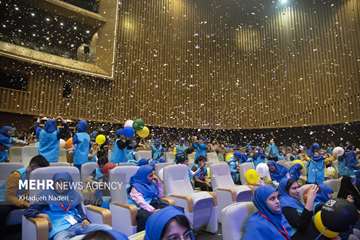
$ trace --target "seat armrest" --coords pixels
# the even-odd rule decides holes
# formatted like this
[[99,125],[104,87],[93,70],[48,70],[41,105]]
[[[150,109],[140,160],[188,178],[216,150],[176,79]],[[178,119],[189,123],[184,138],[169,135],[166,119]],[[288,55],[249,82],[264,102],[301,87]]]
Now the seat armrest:
[[217,200],[216,193],[214,192],[210,192],[208,193],[212,196],[213,200],[214,206],[217,206]]
[[172,199],[167,197],[163,197],[162,199],[161,197],[161,200],[169,205],[175,205],[175,201]]
[[112,203],[112,205],[117,206],[119,207],[128,209],[130,213],[131,217],[131,222],[132,226],[136,226],[137,224],[136,218],[137,214],[137,210],[136,206],[129,204],[116,203]]
[[36,239],[39,240],[44,240],[48,239],[48,236],[51,222],[50,222],[48,218],[44,217],[36,217],[32,218],[25,218],[34,225],[36,230]]
[[168,196],[175,199],[175,203],[176,201],[176,199],[180,199],[186,202],[187,207],[189,212],[192,212],[193,210],[193,201],[191,197],[190,196],[178,195],[173,194]]
[[231,189],[223,188],[217,188],[216,191],[230,192],[229,193],[231,194],[232,200],[232,201],[236,201],[237,197],[237,193]]
[[101,224],[106,224],[110,226],[112,226],[111,214],[110,210],[96,206],[92,205],[87,205],[86,207],[89,219],[96,214],[101,216],[102,220]]

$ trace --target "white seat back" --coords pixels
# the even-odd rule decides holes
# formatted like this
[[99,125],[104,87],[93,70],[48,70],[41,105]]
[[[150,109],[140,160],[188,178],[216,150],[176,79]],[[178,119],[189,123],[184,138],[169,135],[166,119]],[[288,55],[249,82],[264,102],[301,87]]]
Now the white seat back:
[[110,173],[109,178],[110,182],[117,182],[119,183],[119,187],[110,190],[111,197],[111,201],[114,203],[118,203],[127,204],[128,202],[128,197],[127,190],[130,179],[137,171],[139,167],[137,166],[119,166],[114,168],[110,171]]
[[173,163],[175,162],[175,157],[173,153],[174,152],[165,152],[165,154],[166,162]]
[[66,162],[51,162],[53,163],[49,163],[51,167],[58,166],[70,166],[70,164]]
[[237,240],[241,239],[244,232],[244,227],[248,219],[257,209],[252,202],[239,202],[228,206],[223,209],[221,213],[222,221],[222,228],[223,240]]
[[227,163],[218,163],[216,164],[212,164],[210,168],[211,168],[212,178],[211,176],[211,181],[213,189],[215,190],[220,187],[221,188],[232,188],[234,185],[233,179],[232,179],[229,167]]
[[151,153],[151,151],[145,150],[139,150],[141,151],[137,151],[135,154],[135,158],[136,160],[145,159],[150,159],[152,158]]
[[182,164],[178,164],[176,165],[172,165],[164,167],[163,170],[165,189],[166,193],[169,195],[173,194],[178,195],[190,195],[193,193],[193,189],[191,184],[190,181],[188,173],[188,166]]
[[208,152],[207,155],[207,159],[209,163],[218,163],[219,161],[218,157],[216,152]]
[[331,188],[333,190],[336,195],[334,196],[336,196],[339,191],[341,183],[341,179],[340,178],[338,179],[331,179],[324,181],[324,185],[325,184]]
[[98,164],[95,162],[87,162],[89,163],[82,164],[81,167],[81,181],[84,182],[85,182],[85,181],[93,172],[97,167],[98,169]]
[[247,163],[243,163],[239,165],[239,169],[240,179],[242,184],[246,184],[245,176],[245,172],[250,169],[255,169],[255,168],[252,162],[245,162]]

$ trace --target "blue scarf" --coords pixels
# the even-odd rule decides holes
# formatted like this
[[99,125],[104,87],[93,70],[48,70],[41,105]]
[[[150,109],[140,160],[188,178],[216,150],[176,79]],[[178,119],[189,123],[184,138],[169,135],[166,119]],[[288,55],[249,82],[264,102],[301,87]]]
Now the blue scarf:
[[268,161],[267,163],[270,169],[270,166],[273,166],[275,169],[275,171],[270,171],[271,179],[276,181],[279,182],[280,182],[283,177],[285,177],[288,172],[288,170],[283,166],[279,164],[278,164],[274,161]]
[[301,212],[303,211],[304,207],[304,206],[299,199],[297,199],[289,195],[288,191],[286,189],[287,184],[290,179],[286,178],[285,178],[281,180],[279,187],[280,201],[281,208],[288,207],[294,208]]
[[77,124],[76,126],[77,132],[86,132],[88,127],[88,124],[86,120],[80,120]]
[[310,148],[309,150],[308,148],[307,154],[310,158],[311,157],[313,156],[315,151],[320,149],[320,145],[318,143],[314,143]]
[[130,183],[129,181],[130,186],[129,190],[131,191],[131,188],[134,187],[139,192],[143,195],[144,199],[151,199],[158,198],[159,193],[158,189],[156,185],[153,181],[149,180],[148,177],[154,170],[153,166],[147,165],[142,165],[144,166],[140,166],[135,175],[130,178]]
[[319,187],[320,191],[317,194],[315,200],[315,202],[320,203],[324,203],[328,201],[329,200],[330,200],[328,196],[329,194],[333,193],[333,190],[328,186],[324,184],[320,184]]
[[298,181],[301,175],[301,173],[302,165],[300,163],[296,163],[298,164],[293,165],[289,170],[290,177],[295,180]]
[[0,129],[0,144],[1,144],[7,147],[11,147],[11,138],[9,134],[9,131],[13,129],[13,127],[9,126],[2,126]]
[[276,191],[272,186],[266,185],[265,186],[261,186],[255,190],[255,192],[253,198],[253,202],[256,207],[262,214],[266,216],[271,223],[277,227],[275,228],[282,230],[283,228],[283,217],[281,211],[279,212],[274,212],[267,207],[266,201],[269,196]]
[[183,212],[179,209],[173,206],[168,206],[152,214],[148,219],[146,223],[145,232],[145,240],[160,240],[162,235],[165,230],[165,226],[174,218],[177,216],[185,216]]
[[50,119],[46,121],[44,129],[47,133],[52,133],[57,130],[57,123],[55,119]]

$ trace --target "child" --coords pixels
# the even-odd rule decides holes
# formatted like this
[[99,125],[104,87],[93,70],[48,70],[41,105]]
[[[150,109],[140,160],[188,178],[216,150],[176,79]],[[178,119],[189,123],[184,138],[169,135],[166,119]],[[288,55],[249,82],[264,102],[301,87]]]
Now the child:
[[308,171],[307,182],[310,183],[319,184],[323,183],[323,182],[325,178],[325,169],[324,158],[320,153],[320,145],[316,143],[315,142],[309,150],[308,153],[310,160],[308,164]]
[[155,139],[154,142],[155,143],[151,145],[152,156],[152,160],[155,162],[159,162],[160,160],[160,159],[164,157],[165,149],[161,144],[160,139]]
[[[93,224],[87,219],[82,207],[82,199],[80,194],[75,190],[70,187],[73,180],[69,173],[57,173],[53,176],[54,186],[54,190],[48,190],[41,193],[41,196],[47,200],[32,205],[25,211],[24,216],[27,217],[45,217],[47,216],[51,224],[49,235],[53,240],[67,240],[77,235],[85,234],[93,231],[102,230],[107,231],[112,229],[109,225]],[[63,201],[57,199],[67,199]]]
[[112,148],[111,161],[112,163],[116,163],[116,164],[120,163],[124,163],[126,162],[125,149],[127,145],[126,139],[125,138],[122,134],[122,129],[118,129],[116,132],[116,134],[118,137],[113,144]]
[[239,164],[239,161],[242,161],[242,155],[239,151],[235,151],[229,162],[228,162],[232,178],[235,184],[239,184],[240,182]]
[[11,136],[14,134],[15,130],[16,129],[10,126],[2,126],[0,129],[0,162],[8,162],[8,156],[9,150],[12,146],[14,143],[23,144],[23,145],[27,144],[26,142],[13,137]]
[[86,132],[88,126],[87,121],[83,120],[80,120],[76,126],[77,131],[74,135],[72,139],[73,139],[74,150],[73,154],[73,158],[74,166],[81,170],[81,165],[87,162],[88,161],[90,146],[90,137],[88,133]]
[[[57,127],[57,123],[55,119],[49,119],[46,121],[44,129],[43,130],[40,126],[39,128],[40,120],[39,118],[35,124],[35,131],[37,138],[39,142],[39,146],[38,150],[40,155],[44,156],[50,163],[53,162],[57,162],[59,157],[60,148],[59,146],[60,132]],[[60,117],[57,118],[61,121],[65,132],[68,132],[68,126],[64,120]]]
[[196,163],[197,167],[196,168],[196,173],[194,176],[194,181],[195,187],[199,187],[202,191],[212,191],[212,189],[211,185],[206,179],[207,173],[206,162],[206,158],[202,156],[201,156],[197,159]]
[[189,147],[185,145],[185,138],[181,137],[178,145],[175,146],[175,156],[178,153],[185,153],[188,148]]
[[135,204],[138,208],[136,219],[137,219],[137,232],[144,230],[146,221],[151,214],[155,212],[156,209],[162,208],[167,205],[159,199],[164,196],[163,193],[163,188],[161,182],[153,173],[153,167],[149,165],[142,165],[137,171],[135,175],[131,177],[129,184],[128,193],[129,197],[128,200],[129,204]]
[[192,147],[195,149],[195,160],[199,158],[198,157],[202,156],[206,158],[207,156],[207,146],[203,139],[198,140],[196,136],[194,136],[193,139]]

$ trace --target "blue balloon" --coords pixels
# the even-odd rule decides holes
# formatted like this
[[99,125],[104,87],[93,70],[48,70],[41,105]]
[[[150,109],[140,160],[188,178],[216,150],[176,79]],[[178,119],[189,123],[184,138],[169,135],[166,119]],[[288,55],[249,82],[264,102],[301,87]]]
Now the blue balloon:
[[135,135],[135,130],[131,127],[125,127],[123,130],[123,135],[128,138],[134,137]]

